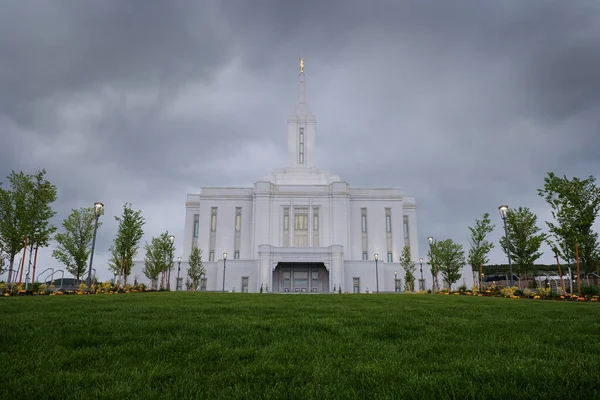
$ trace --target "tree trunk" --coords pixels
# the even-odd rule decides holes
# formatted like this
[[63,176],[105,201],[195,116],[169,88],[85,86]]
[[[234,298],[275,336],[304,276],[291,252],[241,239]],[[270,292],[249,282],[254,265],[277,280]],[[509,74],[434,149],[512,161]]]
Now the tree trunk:
[[7,283],[10,284],[12,281],[12,277],[14,265],[15,255],[12,255],[9,262],[9,270]]
[[561,288],[564,296],[565,293],[565,289],[564,280],[562,275],[561,268],[559,260],[558,255],[559,254],[555,253],[555,257],[557,262],[557,266],[561,284]]
[[36,245],[35,249],[35,253],[33,266],[32,283],[35,282],[35,275],[37,259],[38,250],[39,246]]
[[22,256],[20,271],[19,284],[22,283],[22,278],[25,260],[27,247],[28,239],[26,236],[25,238],[23,250],[23,258]]
[[127,285],[127,279],[128,277],[127,268],[129,261],[130,260],[128,260],[124,262],[124,267],[123,271],[124,279],[124,285]]
[[117,284],[117,287],[120,287],[120,285],[123,273],[124,263],[124,257],[122,257],[121,262],[120,270],[119,272],[119,276]]
[[578,292],[578,296],[581,296],[581,289],[580,270],[579,256],[578,249],[578,243],[576,243],[576,250],[575,248],[576,254],[576,260],[577,278]]
[[483,279],[482,264],[480,264],[479,267],[479,290],[482,291],[483,289]]

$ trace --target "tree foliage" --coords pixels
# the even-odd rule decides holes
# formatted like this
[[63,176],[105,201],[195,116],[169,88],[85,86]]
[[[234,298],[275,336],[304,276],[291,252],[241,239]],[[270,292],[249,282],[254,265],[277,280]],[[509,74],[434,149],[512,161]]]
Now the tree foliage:
[[130,203],[126,203],[123,208],[123,214],[119,217],[115,215],[115,219],[119,224],[117,234],[114,241],[109,250],[111,254],[109,261],[109,268],[115,275],[119,275],[123,274],[125,284],[134,264],[133,260],[139,249],[139,243],[143,235],[143,227],[145,220],[140,210],[136,211],[133,210]]
[[[528,207],[519,207],[517,210],[509,209],[506,215],[506,220],[511,259],[514,267],[513,271],[525,277],[532,270],[536,260],[540,258],[543,254],[540,250],[541,245],[547,240],[547,234],[539,232],[541,230],[537,225],[537,217]],[[503,250],[507,255],[507,247],[506,236],[501,236],[500,243]]]
[[54,239],[58,242],[58,246],[52,253],[53,257],[63,264],[70,273],[78,279],[84,275],[86,270],[87,261],[91,251],[91,246],[93,238],[94,225],[95,219],[94,208],[82,208],[78,209],[73,209],[67,218],[63,221],[62,226],[64,231],[56,234]]
[[475,219],[475,227],[469,227],[471,234],[470,238],[469,238],[471,246],[469,250],[467,261],[471,265],[472,271],[475,277],[475,271],[480,271],[483,265],[489,262],[488,253],[494,248],[494,244],[486,239],[488,234],[494,230],[495,226],[492,224],[488,213],[484,213],[481,219]]
[[405,276],[405,291],[414,291],[415,282],[415,278],[414,273],[416,269],[414,260],[412,261],[410,245],[404,245],[399,261],[402,268],[403,268]]
[[153,237],[150,243],[144,246],[146,254],[145,255],[145,263],[143,272],[146,277],[154,281],[158,278],[161,273],[170,269],[174,266],[172,262],[175,250],[175,246],[169,239],[169,235],[168,231],[163,233],[158,237]]
[[465,264],[465,258],[463,246],[454,242],[452,239],[447,239],[443,241],[435,242],[432,246],[434,258],[439,272],[450,287],[460,279],[461,275],[460,270]]
[[[33,175],[28,175],[22,172],[18,173],[14,171],[7,177],[10,189],[4,189],[0,187],[0,241],[4,250],[8,254],[9,270],[14,272],[14,261],[16,256],[23,248],[26,236],[30,249],[47,246],[51,236],[56,229],[50,224],[50,220],[55,214],[51,207],[57,196],[56,187],[44,178],[46,171],[42,169],[38,171]],[[13,277],[9,272],[9,283]]]
[[193,290],[198,290],[201,280],[202,275],[206,273],[205,267],[203,266],[202,257],[202,251],[195,245],[189,257],[189,267],[187,271],[188,276],[190,281],[189,288]]
[[579,244],[579,254],[584,272],[594,270],[599,257],[598,233],[591,230],[600,210],[600,189],[595,183],[595,177],[591,176],[586,179],[581,180],[575,177],[570,180],[565,176],[561,178],[550,171],[544,179],[544,187],[538,190],[538,194],[545,199],[552,209],[552,215],[557,223],[546,222],[557,245],[559,257],[570,262],[575,259],[575,246]]
[[[47,247],[52,236],[57,229],[51,224],[50,219],[57,213],[52,209],[51,205],[57,198],[57,188],[45,178],[46,171],[42,169],[29,177],[30,189],[27,198],[28,239],[29,249],[29,266],[31,266],[31,257],[34,248],[40,248]],[[29,269],[27,270],[26,282],[29,282]]]
[[57,190],[55,186],[45,179],[46,171],[43,169],[30,176],[30,189],[27,202],[28,212],[27,216],[28,220],[28,242],[32,250],[34,246],[41,247],[47,247],[52,236],[57,229],[50,223],[50,219],[56,215],[56,211],[52,210],[51,205],[57,198]]

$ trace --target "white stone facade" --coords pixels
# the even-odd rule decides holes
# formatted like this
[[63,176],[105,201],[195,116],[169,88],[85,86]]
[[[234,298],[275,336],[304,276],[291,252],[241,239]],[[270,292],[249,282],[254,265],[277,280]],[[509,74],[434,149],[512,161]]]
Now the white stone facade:
[[[261,290],[272,292],[329,292],[341,290],[345,292],[373,292],[377,290],[392,292],[396,290],[395,270],[403,291],[404,281],[398,259],[405,244],[410,244],[413,260],[419,260],[416,207],[415,198],[406,196],[401,189],[356,189],[338,177],[316,167],[315,153],[316,135],[316,117],[310,113],[306,100],[305,75],[300,72],[300,95],[294,112],[288,119],[288,166],[271,174],[248,188],[202,188],[199,194],[188,194],[186,204],[185,233],[182,252],[181,276],[185,279],[188,259],[194,245],[201,249],[206,270],[206,291],[240,291],[257,292]],[[176,288],[177,262],[171,276],[171,289]],[[377,269],[374,253],[379,253]],[[418,263],[416,277],[420,278]]]

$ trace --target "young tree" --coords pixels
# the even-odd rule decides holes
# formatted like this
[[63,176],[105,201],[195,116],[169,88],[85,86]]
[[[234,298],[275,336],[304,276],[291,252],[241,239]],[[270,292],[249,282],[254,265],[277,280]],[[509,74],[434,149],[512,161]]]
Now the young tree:
[[28,194],[31,187],[31,182],[30,177],[22,172],[17,173],[13,170],[7,178],[10,185],[10,190],[4,189],[0,187],[0,240],[8,258],[9,263],[8,284],[18,279],[12,275],[15,270],[14,265],[14,261],[17,254],[23,249],[29,229],[28,224],[29,222],[28,217],[27,204]]
[[59,245],[52,253],[53,257],[66,266],[67,271],[71,273],[78,280],[85,274],[88,258],[90,254],[94,228],[95,216],[93,208],[82,208],[78,209],[73,209],[70,215],[62,223],[65,232],[56,233],[55,238]]
[[33,263],[33,272],[32,281],[35,277],[35,272],[37,260],[37,252],[40,247],[47,247],[50,239],[57,229],[50,223],[50,219],[57,213],[52,210],[51,204],[57,199],[57,190],[55,186],[45,179],[46,169],[41,169],[29,177],[29,190],[27,198],[27,214],[26,214],[28,230],[29,259],[26,280],[26,289],[29,282],[29,276],[32,263],[31,259],[35,247],[35,255]]
[[439,290],[438,273],[439,275],[439,261],[438,242],[434,240],[429,246],[428,255],[429,262],[430,266],[430,271],[432,275],[432,292]]
[[439,270],[442,276],[449,286],[451,290],[452,285],[460,279],[461,275],[460,270],[465,264],[465,257],[462,245],[457,244],[451,239],[447,239],[436,243],[436,260],[439,266]]
[[404,270],[405,276],[405,291],[414,291],[415,276],[414,275],[415,269],[416,271],[415,262],[411,258],[411,251],[409,245],[405,245],[403,248],[402,253],[399,260],[401,266]]
[[187,286],[195,291],[198,290],[201,280],[202,275],[206,273],[202,260],[202,251],[195,245],[189,259],[189,267],[187,271],[188,278],[191,283]]
[[118,231],[113,244],[109,249],[112,256],[109,261],[109,269],[116,275],[124,277],[124,284],[127,284],[127,278],[130,274],[134,264],[133,259],[137,254],[139,247],[139,243],[143,235],[143,227],[145,220],[141,213],[141,210],[135,211],[131,208],[131,203],[125,203],[121,217],[115,216],[115,220],[119,222]]
[[[156,282],[161,274],[162,272],[164,278],[165,271],[173,268],[173,264],[172,262],[175,249],[174,244],[170,241],[168,231],[157,237],[153,237],[151,243],[145,245],[146,255],[145,260],[144,273],[150,280],[151,278],[154,287],[156,286]],[[161,281],[161,288],[163,287],[163,283]]]
[[[473,277],[473,282],[479,282],[481,285],[482,275],[482,266],[489,262],[488,253],[494,248],[494,244],[486,239],[487,235],[494,230],[495,226],[491,224],[489,213],[485,213],[481,220],[477,219],[475,221],[475,227],[468,227],[471,232],[470,241],[471,246],[469,250],[468,259],[468,263],[471,265]],[[478,271],[478,280],[475,279],[476,271]]]
[[571,181],[564,175],[562,179],[550,171],[544,179],[544,187],[538,190],[538,194],[545,199],[552,209],[552,215],[557,223],[546,222],[552,235],[557,243],[560,257],[569,262],[575,259],[575,246],[579,244],[579,254],[582,261],[584,271],[588,272],[596,269],[596,263],[599,258],[598,233],[593,231],[592,227],[600,211],[600,189],[595,183],[595,177],[591,176],[583,180],[574,177]]
[[[509,209],[506,215],[506,220],[511,258],[516,272],[522,276],[526,276],[533,269],[535,262],[543,253],[539,251],[541,246],[547,239],[546,233],[539,233],[540,229],[537,225],[537,216],[526,207],[519,207],[517,210]],[[504,252],[507,254],[507,245],[506,236],[502,236],[500,240],[500,244]]]
[[145,251],[145,262],[143,272],[146,277],[151,280],[151,288],[156,290],[158,278],[165,266],[165,256],[164,247],[160,237],[153,237],[150,244],[146,243],[144,247]]

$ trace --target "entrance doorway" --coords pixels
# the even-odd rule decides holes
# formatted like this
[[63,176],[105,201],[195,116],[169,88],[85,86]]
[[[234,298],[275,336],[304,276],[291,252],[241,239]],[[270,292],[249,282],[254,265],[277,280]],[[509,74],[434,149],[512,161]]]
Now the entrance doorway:
[[273,274],[273,291],[281,293],[321,293],[329,291],[329,273],[323,263],[278,263]]

